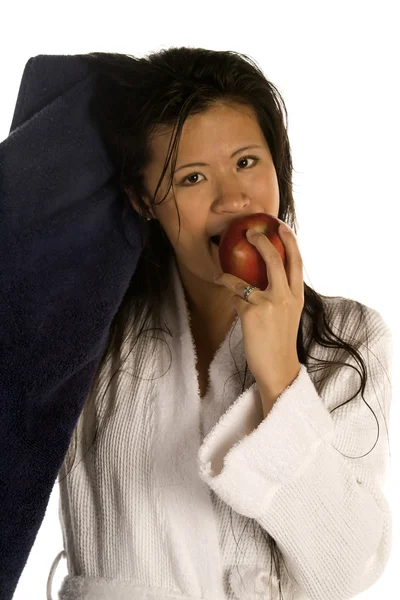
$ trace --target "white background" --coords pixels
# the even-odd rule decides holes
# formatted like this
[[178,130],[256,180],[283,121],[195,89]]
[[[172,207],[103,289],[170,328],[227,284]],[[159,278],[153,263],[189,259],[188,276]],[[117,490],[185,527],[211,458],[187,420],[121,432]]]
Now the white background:
[[[399,183],[399,77],[400,69],[399,2],[377,1],[242,1],[170,2],[121,3],[57,2],[8,3],[2,10],[0,53],[2,80],[0,126],[0,141],[8,136],[23,69],[30,57],[40,54],[74,54],[96,51],[125,53],[139,56],[171,46],[187,46],[243,52],[254,58],[283,95],[289,114],[289,132],[294,164],[294,196],[299,221],[298,242],[303,257],[305,281],[322,294],[354,298],[379,311],[393,331],[394,341],[393,371],[393,395],[389,435],[390,447],[389,469],[385,491],[393,512],[393,550],[387,569],[378,583],[357,598],[365,600],[394,600],[399,597],[398,568],[400,558],[398,538],[400,517],[398,475],[399,439],[396,434],[399,422],[399,352],[399,233],[397,226],[400,200]],[[14,596],[15,600],[45,600],[47,577],[54,558],[63,548],[58,516],[59,489],[55,484],[43,522]],[[53,599],[67,571],[64,558],[60,563],[53,582]]]

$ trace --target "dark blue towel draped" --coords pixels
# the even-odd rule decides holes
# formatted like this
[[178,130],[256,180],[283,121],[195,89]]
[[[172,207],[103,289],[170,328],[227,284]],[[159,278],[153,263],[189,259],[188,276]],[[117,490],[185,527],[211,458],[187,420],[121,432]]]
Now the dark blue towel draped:
[[136,268],[141,249],[137,216],[132,214],[128,223],[123,224],[121,195],[113,182],[114,170],[95,124],[89,116],[89,106],[95,74],[81,57],[41,55],[29,59],[24,69],[9,136],[0,145],[0,600],[11,600],[46,511],[48,501],[105,346],[110,326]]

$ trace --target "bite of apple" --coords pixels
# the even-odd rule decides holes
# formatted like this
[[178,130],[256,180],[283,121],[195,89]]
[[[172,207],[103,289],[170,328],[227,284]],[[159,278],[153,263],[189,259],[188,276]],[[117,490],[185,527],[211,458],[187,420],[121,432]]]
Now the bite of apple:
[[219,257],[222,270],[235,276],[264,291],[268,287],[267,264],[255,246],[248,241],[246,233],[249,228],[254,229],[264,234],[278,251],[286,269],[286,256],[285,249],[278,232],[281,221],[272,215],[264,213],[257,213],[250,215],[242,216],[232,221],[229,226],[222,234],[219,241]]

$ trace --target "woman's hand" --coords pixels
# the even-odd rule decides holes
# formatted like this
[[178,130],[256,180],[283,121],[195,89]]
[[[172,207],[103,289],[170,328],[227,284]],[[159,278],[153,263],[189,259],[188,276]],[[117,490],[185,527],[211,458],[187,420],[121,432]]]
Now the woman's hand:
[[264,403],[272,405],[280,394],[296,379],[301,367],[298,359],[296,345],[299,324],[304,303],[303,263],[296,237],[290,228],[282,223],[278,231],[285,248],[287,264],[287,272],[278,252],[266,236],[261,233],[252,234],[248,230],[247,238],[257,249],[265,261],[269,284],[264,291],[255,290],[248,296],[248,301],[244,301],[244,291],[248,283],[228,273],[224,273],[216,283],[224,286],[236,293],[231,303],[241,320],[246,358],[250,370],[255,378]]

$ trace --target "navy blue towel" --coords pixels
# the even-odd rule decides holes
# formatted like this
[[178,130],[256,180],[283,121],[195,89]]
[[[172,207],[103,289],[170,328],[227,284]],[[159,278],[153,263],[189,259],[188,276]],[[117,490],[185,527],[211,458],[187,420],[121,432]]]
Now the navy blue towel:
[[45,514],[49,498],[105,347],[111,323],[135,271],[141,251],[138,221],[140,217],[133,213],[124,224],[121,207],[122,199],[114,178],[115,172],[96,126],[89,115],[89,106],[95,74],[83,58],[72,55],[39,55],[28,60],[23,73],[9,136],[0,145],[0,600],[8,600],[12,598]]

